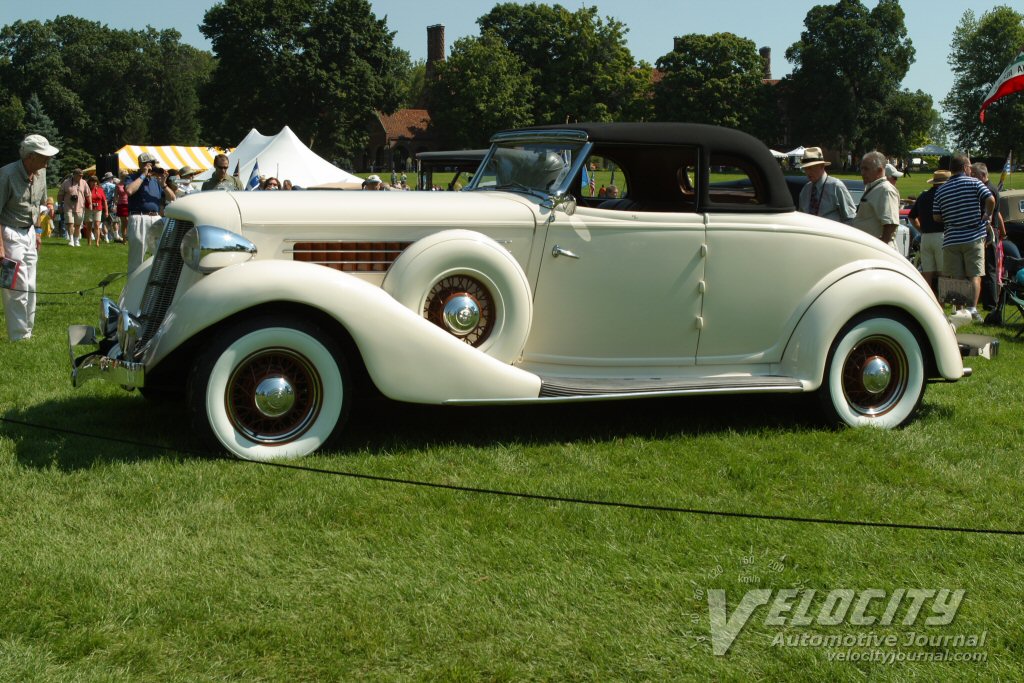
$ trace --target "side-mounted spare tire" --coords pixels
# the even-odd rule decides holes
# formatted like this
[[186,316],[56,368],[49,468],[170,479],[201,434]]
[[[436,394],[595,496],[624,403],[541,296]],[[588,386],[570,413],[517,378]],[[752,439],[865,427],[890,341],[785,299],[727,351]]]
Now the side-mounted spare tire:
[[526,343],[532,322],[532,295],[525,273],[509,251],[487,236],[468,230],[450,230],[424,237],[407,248],[391,266],[383,283],[383,289],[402,304],[466,343],[502,362],[511,363],[518,359]]

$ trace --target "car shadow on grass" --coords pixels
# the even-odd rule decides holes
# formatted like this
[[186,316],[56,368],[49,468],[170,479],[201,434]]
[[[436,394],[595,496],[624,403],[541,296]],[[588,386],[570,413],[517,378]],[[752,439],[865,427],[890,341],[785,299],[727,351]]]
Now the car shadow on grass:
[[181,402],[156,403],[142,399],[136,394],[126,393],[122,396],[88,397],[82,396],[44,403],[21,410],[9,411],[4,417],[0,432],[15,442],[17,461],[24,466],[42,469],[53,468],[70,471],[90,467],[97,463],[135,462],[163,459],[181,459],[202,456],[202,451],[187,451],[186,441],[189,437],[188,416]]
[[476,447],[516,444],[538,445],[576,441],[609,441],[630,437],[658,439],[720,432],[749,433],[771,430],[820,429],[824,426],[809,397],[799,395],[761,396],[708,396],[511,406],[468,407],[419,406],[383,400],[370,401],[356,407],[335,449],[341,452],[392,453],[397,449],[419,449],[452,444]]
[[[424,449],[441,446],[489,447],[514,444],[541,445],[578,441],[602,442],[625,438],[659,439],[722,433],[744,434],[834,429],[822,421],[811,395],[723,395],[515,406],[435,406],[408,404],[377,398],[358,401],[338,439],[328,448],[331,453],[393,454],[397,450]],[[193,431],[183,399],[147,400],[135,393],[112,397],[76,397],[7,413],[1,432],[15,441],[16,458],[25,467],[73,470],[91,467],[97,463],[140,462],[161,459],[217,458],[226,456],[207,436]],[[924,404],[917,419],[946,417],[952,412],[948,407]]]
[[[330,452],[392,453],[397,449],[422,449],[451,444],[475,447],[613,440],[628,437],[663,438],[729,431],[737,433],[822,428],[807,396],[781,396],[712,396],[517,406],[451,407],[406,404],[379,398],[360,400]],[[189,415],[182,398],[154,401],[127,392],[123,396],[79,397],[46,403],[8,413],[0,430],[15,442],[17,462],[27,467],[72,471],[103,463],[223,457],[224,453],[190,428]]]

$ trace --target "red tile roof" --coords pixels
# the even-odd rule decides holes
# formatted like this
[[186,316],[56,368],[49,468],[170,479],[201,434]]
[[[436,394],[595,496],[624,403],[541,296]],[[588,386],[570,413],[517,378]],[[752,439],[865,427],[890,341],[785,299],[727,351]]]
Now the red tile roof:
[[378,117],[384,129],[388,140],[408,139],[406,140],[432,138],[433,134],[428,132],[430,128],[430,115],[427,109],[401,109],[390,115],[378,112]]

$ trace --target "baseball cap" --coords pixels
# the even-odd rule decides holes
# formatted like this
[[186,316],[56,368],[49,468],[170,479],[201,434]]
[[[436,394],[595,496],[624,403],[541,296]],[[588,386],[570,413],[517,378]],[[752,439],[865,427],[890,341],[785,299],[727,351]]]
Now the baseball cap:
[[139,165],[151,162],[155,163],[157,160],[155,156],[147,152],[142,152],[138,157],[138,161]]
[[378,175],[374,174],[366,177],[366,182],[369,184],[378,184],[382,182],[381,178]]
[[55,155],[59,152],[58,148],[52,146],[46,138],[41,135],[36,134],[32,134],[25,137],[21,144],[21,150],[24,156],[30,153],[36,153],[44,156],[51,157]]
[[885,167],[885,175],[887,178],[892,177],[897,179],[903,176],[904,174],[896,169],[891,163],[887,163]]

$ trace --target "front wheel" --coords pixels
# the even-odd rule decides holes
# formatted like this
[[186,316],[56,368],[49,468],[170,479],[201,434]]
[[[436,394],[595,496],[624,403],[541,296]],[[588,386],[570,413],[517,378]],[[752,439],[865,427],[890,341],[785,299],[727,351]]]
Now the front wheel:
[[195,424],[208,430],[225,449],[242,459],[261,460],[301,457],[324,445],[342,424],[347,410],[350,385],[340,349],[324,332],[315,326],[301,321],[262,317],[225,329],[194,366],[189,383],[188,400]]
[[853,426],[874,426],[884,428],[895,428],[907,422],[914,414],[923,396],[925,387],[924,360],[919,339],[906,322],[894,318],[866,315],[854,319],[838,335],[829,353],[819,397],[825,416],[830,421]]

